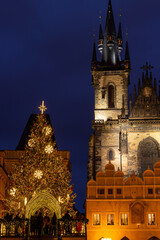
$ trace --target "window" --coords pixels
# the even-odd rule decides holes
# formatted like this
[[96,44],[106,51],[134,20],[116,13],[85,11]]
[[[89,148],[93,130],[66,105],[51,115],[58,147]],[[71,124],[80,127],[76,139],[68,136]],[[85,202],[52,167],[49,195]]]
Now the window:
[[128,214],[126,213],[121,213],[121,225],[128,225]]
[[107,214],[107,225],[114,225],[114,214]]
[[108,194],[113,194],[113,189],[108,189]]
[[117,194],[122,194],[122,190],[121,189],[117,189]]
[[105,88],[102,88],[102,99],[106,98],[105,97]]
[[113,160],[113,151],[111,150],[109,150],[109,160]]
[[153,189],[151,188],[148,189],[148,194],[153,194]]
[[99,194],[103,195],[104,193],[104,189],[98,189],[98,194]]
[[100,214],[94,214],[93,217],[93,225],[100,225]]
[[149,213],[148,216],[148,225],[155,225],[155,214],[153,213]]
[[114,108],[115,107],[114,98],[114,91],[115,93],[114,86],[113,85],[109,85],[108,90],[108,108]]
[[160,188],[157,188],[156,191],[157,194],[160,194]]

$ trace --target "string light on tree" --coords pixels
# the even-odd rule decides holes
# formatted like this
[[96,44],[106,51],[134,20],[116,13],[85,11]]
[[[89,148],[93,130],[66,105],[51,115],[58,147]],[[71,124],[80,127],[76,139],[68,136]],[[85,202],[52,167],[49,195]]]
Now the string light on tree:
[[46,128],[45,126],[43,130],[45,133],[47,137],[50,133],[51,135],[52,129],[52,128],[48,126]]
[[10,194],[11,196],[15,196],[16,190],[17,189],[13,188],[11,189],[10,190]]
[[28,141],[28,145],[29,147],[33,147],[35,143],[34,139],[29,139]]
[[53,151],[54,150],[52,145],[48,145],[45,147],[45,151],[47,154],[51,154]]
[[40,170],[36,170],[34,173],[35,178],[40,179],[42,178],[43,174],[44,173]]

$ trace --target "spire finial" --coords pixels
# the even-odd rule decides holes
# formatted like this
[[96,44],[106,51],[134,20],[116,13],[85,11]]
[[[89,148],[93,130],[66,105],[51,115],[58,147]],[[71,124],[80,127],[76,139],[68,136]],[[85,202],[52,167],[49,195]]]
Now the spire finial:
[[128,28],[126,28],[126,41],[128,41]]
[[147,64],[149,63],[147,61],[145,66],[144,64],[141,68],[141,69],[146,70],[146,76],[148,76],[148,70],[152,71],[150,70],[153,69],[153,66]]
[[121,20],[122,12],[121,14],[122,10],[120,8],[120,22]]
[[38,108],[40,109],[42,115],[44,112],[44,111],[48,110],[47,109],[45,105],[44,104],[44,100],[42,100],[42,106],[41,104]]
[[99,11],[99,20],[101,24],[101,19],[102,19],[101,15],[101,11]]

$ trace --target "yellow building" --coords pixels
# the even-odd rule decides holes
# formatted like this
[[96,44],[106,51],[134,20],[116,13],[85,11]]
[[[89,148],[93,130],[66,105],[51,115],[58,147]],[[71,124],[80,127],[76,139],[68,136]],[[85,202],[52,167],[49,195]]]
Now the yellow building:
[[87,185],[86,212],[86,216],[89,221],[87,228],[87,240],[100,240],[98,239],[117,240],[125,239],[134,240],[160,239],[160,161],[158,161],[154,164],[153,171],[148,168],[143,174],[143,180],[134,173],[128,178],[124,178],[124,173],[118,169],[116,172],[114,166],[110,161],[106,166],[104,171],[99,171],[96,175],[96,180],[91,179]]

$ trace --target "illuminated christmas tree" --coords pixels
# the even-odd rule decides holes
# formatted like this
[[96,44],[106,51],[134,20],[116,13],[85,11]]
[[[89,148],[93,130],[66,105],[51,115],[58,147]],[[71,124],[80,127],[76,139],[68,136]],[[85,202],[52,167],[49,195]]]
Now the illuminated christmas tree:
[[75,194],[73,194],[73,187],[74,186],[70,185],[71,175],[69,171],[65,166],[55,146],[57,144],[53,140],[53,131],[51,126],[47,122],[44,114],[43,113],[45,109],[44,103],[42,101],[42,106],[40,106],[41,114],[37,115],[36,121],[33,124],[27,145],[25,146],[25,150],[23,155],[19,163],[15,165],[14,170],[10,176],[10,193],[9,203],[10,211],[16,213],[14,212],[24,215],[27,204],[31,198],[35,196],[40,189],[45,189],[53,195],[59,203],[61,207],[62,216],[67,212],[74,216],[74,211],[73,209]]

